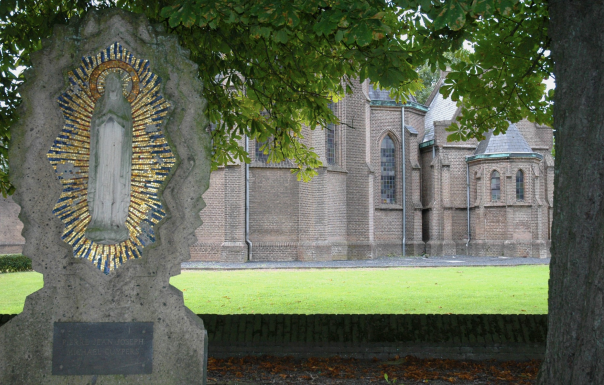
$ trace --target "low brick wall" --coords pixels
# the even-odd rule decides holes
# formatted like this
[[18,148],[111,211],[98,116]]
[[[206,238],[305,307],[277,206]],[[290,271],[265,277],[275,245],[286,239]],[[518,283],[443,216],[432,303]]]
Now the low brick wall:
[[[330,315],[251,314],[241,315],[225,315],[205,314],[200,316],[203,320],[209,336],[209,355],[215,357],[231,357],[270,354],[302,357],[335,356],[365,358],[390,358],[396,355],[414,355],[420,357],[463,359],[481,359],[518,360],[543,358],[547,331],[547,315]],[[0,326],[9,321],[14,315],[0,315]]]

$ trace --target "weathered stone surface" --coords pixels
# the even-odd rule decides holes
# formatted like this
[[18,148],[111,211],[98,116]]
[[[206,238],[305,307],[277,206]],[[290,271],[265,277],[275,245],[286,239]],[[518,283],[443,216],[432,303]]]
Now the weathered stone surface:
[[[201,224],[198,213],[204,205],[200,195],[208,188],[210,168],[210,140],[204,128],[208,124],[203,113],[206,104],[202,96],[202,85],[197,76],[197,66],[187,59],[188,53],[179,46],[176,38],[166,34],[160,26],[153,26],[142,16],[113,9],[90,13],[81,21],[76,20],[67,26],[56,26],[53,38],[44,42],[44,48],[33,56],[33,68],[26,73],[26,82],[20,91],[23,98],[20,121],[11,128],[12,137],[10,158],[11,178],[17,190],[14,199],[22,208],[20,217],[24,224],[23,234],[26,240],[23,254],[31,258],[34,270],[44,274],[44,288],[27,297],[23,313],[14,318],[0,329],[0,383],[5,384],[194,384],[205,383],[207,336],[202,321],[184,306],[182,293],[169,284],[169,278],[180,273],[180,262],[190,259],[189,246],[195,242],[194,230]],[[66,89],[67,72],[78,66],[82,56],[93,54],[117,41],[139,57],[149,60],[154,72],[162,78],[162,93],[171,105],[165,129],[167,138],[178,160],[165,186],[162,200],[168,216],[156,227],[157,241],[143,249],[143,258],[130,261],[106,276],[88,261],[74,258],[72,248],[62,241],[63,224],[51,211],[61,193],[62,187],[46,156],[64,123],[56,98]],[[96,376],[59,376],[51,374],[53,326],[55,322],[154,322],[153,374]]]

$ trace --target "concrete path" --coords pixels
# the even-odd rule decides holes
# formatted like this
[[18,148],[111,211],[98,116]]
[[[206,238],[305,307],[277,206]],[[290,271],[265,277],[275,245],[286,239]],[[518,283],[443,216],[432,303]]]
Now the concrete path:
[[376,268],[411,267],[490,266],[544,265],[549,265],[551,258],[527,258],[493,257],[455,256],[442,256],[440,257],[380,257],[375,259],[369,260],[324,261],[324,262],[313,261],[309,262],[298,261],[280,262],[259,262],[235,263],[213,262],[185,262],[181,264],[182,269],[221,270],[266,269],[322,269],[345,268]]

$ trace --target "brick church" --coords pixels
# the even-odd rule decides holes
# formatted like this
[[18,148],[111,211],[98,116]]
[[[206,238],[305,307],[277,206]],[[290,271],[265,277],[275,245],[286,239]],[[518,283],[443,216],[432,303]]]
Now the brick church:
[[[467,255],[480,256],[549,257],[553,196],[552,129],[525,121],[510,125],[506,134],[496,136],[488,133],[484,141],[447,142],[445,129],[460,111],[455,103],[438,93],[441,80],[424,106],[412,99],[403,105],[392,100],[387,91],[374,90],[368,82],[356,83],[355,92],[331,107],[343,124],[323,130],[305,130],[305,142],[317,152],[324,165],[310,183],[298,182],[291,172],[292,163],[271,164],[253,140],[248,141],[252,164],[230,164],[211,173],[210,187],[203,196],[207,206],[201,212],[203,224],[197,231],[198,242],[191,247],[192,260],[215,261],[266,261],[367,259],[389,255]],[[19,209],[12,201],[0,198],[0,253],[20,251],[24,239],[18,235],[22,226],[16,217]]]
[[309,183],[298,182],[290,170],[294,165],[288,162],[271,165],[254,140],[248,143],[252,161],[251,165],[231,164],[212,172],[209,190],[203,196],[207,206],[201,213],[203,224],[197,231],[198,242],[191,248],[192,260],[215,261],[266,261],[367,259],[389,255],[466,255],[482,256],[549,257],[553,195],[552,129],[525,121],[510,125],[506,134],[496,136],[489,133],[484,141],[447,142],[445,129],[459,113],[456,103],[443,98],[439,91],[442,78],[425,105],[412,100],[403,105],[392,100],[387,91],[374,90],[368,82],[356,83],[356,91],[331,107],[343,125],[304,132],[306,144],[314,148],[325,165]]

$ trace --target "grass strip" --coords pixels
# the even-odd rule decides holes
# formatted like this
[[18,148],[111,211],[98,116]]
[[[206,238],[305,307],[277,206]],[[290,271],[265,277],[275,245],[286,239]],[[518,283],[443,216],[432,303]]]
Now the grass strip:
[[[186,271],[170,280],[172,284],[183,291],[185,303],[194,313],[215,314],[251,314],[255,313],[310,314],[547,314],[549,266],[538,266],[411,268],[365,269],[261,270],[211,271]],[[0,313],[21,313],[25,297],[42,286],[42,275],[33,272],[0,274]]]

